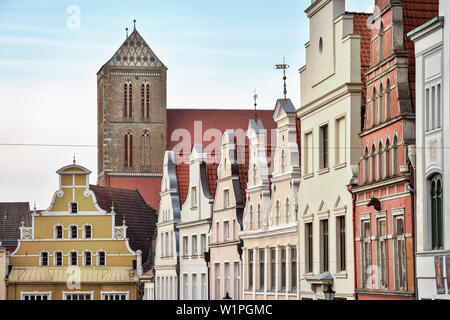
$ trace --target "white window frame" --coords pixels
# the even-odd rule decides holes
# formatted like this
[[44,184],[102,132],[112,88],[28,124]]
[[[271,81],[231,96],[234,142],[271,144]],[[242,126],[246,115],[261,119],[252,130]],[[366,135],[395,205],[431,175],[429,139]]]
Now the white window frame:
[[[44,250],[42,250],[39,254],[39,265],[42,266],[46,267],[50,266],[50,255],[48,251]],[[47,254],[47,265],[43,265],[43,258],[42,254],[45,253]]]
[[[53,257],[53,266],[64,266],[64,255],[62,251],[60,250],[56,250],[55,252],[54,250]],[[57,253],[61,253],[61,265],[57,265]]]
[[[47,296],[47,300],[51,300],[52,295],[52,291],[21,291],[20,294],[21,300],[25,300],[24,297],[27,296]],[[42,299],[38,301],[45,301]],[[27,300],[30,301],[30,300],[31,299]],[[37,299],[33,300],[36,301],[36,300]]]
[[[97,251],[96,256],[96,266],[106,267],[107,265],[107,254],[106,250],[101,249]],[[105,262],[104,265],[100,265],[100,253],[103,252],[104,254],[104,258]]]
[[[68,265],[71,266],[78,266],[78,258],[79,260],[78,252],[75,250],[71,250],[70,252],[69,250],[68,259]],[[75,253],[77,256],[77,264],[75,265],[72,264],[72,253]]]
[[[69,239],[79,239],[79,229],[78,225],[72,224],[69,227]],[[76,227],[77,233],[77,237],[75,238],[73,238],[72,231],[72,227]]]
[[[105,297],[105,296],[118,295],[126,295],[126,299],[124,300],[129,300],[130,292],[131,291],[101,291],[101,300],[106,300]],[[107,299],[110,300],[116,300],[114,299]],[[121,298],[120,300],[122,300]]]
[[[82,231],[83,235],[83,239],[93,239],[93,228],[91,224],[84,224],[83,227]],[[91,236],[90,238],[86,238],[86,227],[90,227]]]
[[[93,255],[91,250],[85,250],[83,251],[82,260],[82,265],[85,266],[91,266],[93,265],[92,261],[93,259]],[[86,265],[86,259],[85,255],[86,253],[90,253],[90,257],[91,261],[90,260],[90,265]]]
[[[68,300],[67,297],[69,295],[79,295],[83,294],[85,295],[90,294],[90,299],[88,300],[94,300],[94,291],[62,291],[63,295],[63,300]],[[76,300],[70,299],[70,301],[83,301],[81,300]]]
[[[64,239],[64,229],[63,225],[59,224],[55,224],[57,225],[54,225],[54,239]],[[57,228],[60,227],[62,228],[62,237],[60,238],[57,237]]]

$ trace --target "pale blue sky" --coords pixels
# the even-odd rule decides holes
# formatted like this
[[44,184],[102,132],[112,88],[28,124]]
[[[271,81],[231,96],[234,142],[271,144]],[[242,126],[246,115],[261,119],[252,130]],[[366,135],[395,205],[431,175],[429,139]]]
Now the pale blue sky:
[[[298,108],[300,101],[298,69],[304,64],[304,45],[309,39],[309,23],[304,11],[312,1],[304,0],[263,1],[259,0],[231,0],[227,1],[207,0],[85,1],[48,0],[44,1],[0,0],[0,110],[0,143],[73,144],[96,145],[96,73],[125,40],[125,27],[133,28],[132,20],[137,19],[137,29],[168,68],[168,107],[187,108],[251,108],[254,87],[258,91],[260,108],[271,109],[282,92],[281,74],[273,69],[273,65],[280,62],[284,56],[291,67],[288,73],[288,94]],[[81,164],[93,171],[91,182],[96,183],[97,165],[96,148],[0,146],[0,201],[37,201],[38,208],[47,208],[58,183],[55,171],[70,162],[74,152]],[[375,0],[347,0],[347,11],[372,11]],[[80,28],[71,30],[66,24],[72,15],[66,11],[72,4],[80,8]]]

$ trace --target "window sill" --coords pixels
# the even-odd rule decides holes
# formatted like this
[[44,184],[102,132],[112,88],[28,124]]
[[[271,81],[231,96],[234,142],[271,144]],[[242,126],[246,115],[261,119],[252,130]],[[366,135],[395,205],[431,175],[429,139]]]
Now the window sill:
[[311,174],[307,174],[303,176],[303,179],[306,180],[314,177],[314,173],[309,173]]
[[346,271],[343,271],[339,272],[334,275],[336,279],[347,279],[348,277],[348,273]]
[[346,163],[341,163],[343,164],[339,164],[335,166],[334,165],[334,170],[337,170],[345,168],[347,165]]
[[322,175],[326,174],[330,172],[330,168],[325,168],[323,169],[322,169],[317,172],[319,174],[317,175]]

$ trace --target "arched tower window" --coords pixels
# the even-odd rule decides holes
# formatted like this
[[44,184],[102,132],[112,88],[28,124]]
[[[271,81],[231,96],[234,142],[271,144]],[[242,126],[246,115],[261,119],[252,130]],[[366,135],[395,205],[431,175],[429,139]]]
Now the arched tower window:
[[260,204],[258,204],[257,211],[257,221],[258,229],[262,228],[261,227],[261,208]]
[[376,123],[377,107],[377,94],[375,86],[373,90],[372,101],[372,114],[371,125],[373,128],[377,122]]
[[131,118],[132,116],[132,101],[133,103],[132,96],[132,85],[130,81],[128,81],[128,82],[124,84],[124,117],[127,118]]
[[150,135],[148,131],[144,131],[144,132],[141,137],[141,145],[142,149],[141,151],[142,155],[141,164],[143,168],[149,168],[150,166]]
[[150,84],[146,82],[141,85],[141,108],[142,118],[145,119],[149,119],[150,109]]
[[286,162],[285,151],[283,148],[281,155],[281,172],[283,173],[285,172]]
[[286,201],[285,207],[286,223],[289,223],[290,221],[290,207],[289,198],[287,198]]
[[250,210],[249,225],[250,230],[253,230],[253,206],[250,206]]
[[398,175],[399,171],[398,146],[398,141],[396,136],[394,137],[393,146],[393,174],[394,176]]
[[391,163],[390,152],[390,148],[391,148],[389,139],[388,138],[386,142],[385,161],[385,167],[386,175],[385,173],[386,178],[390,177],[391,175],[390,165]]
[[431,228],[431,240],[432,250],[439,250],[443,249],[444,230],[443,223],[443,189],[442,176],[439,174],[432,176],[429,180],[430,195],[429,196],[430,208],[431,210],[429,214],[430,218]]
[[257,169],[256,164],[253,164],[253,185],[256,185],[257,183]]
[[279,200],[277,200],[276,205],[276,225],[279,225],[280,223],[280,204]]
[[367,147],[366,147],[364,155],[364,182],[366,185],[369,181],[369,152]]
[[377,180],[376,175],[376,149],[374,144],[372,147],[371,165],[371,181],[373,182]]
[[378,119],[378,123],[380,123],[384,122],[384,103],[383,99],[384,99],[383,85],[382,82],[380,86],[379,97],[379,101],[378,105],[379,105]]
[[129,131],[125,134],[124,139],[124,167],[127,168],[132,168],[133,164],[133,137],[132,133]]
[[381,141],[380,142],[378,148],[378,179],[381,180],[383,179],[383,149]]
[[385,115],[386,120],[390,120],[391,116],[391,96],[390,81],[388,78],[386,85],[385,96],[386,102],[385,100],[386,108],[386,117]]
[[380,22],[379,37],[379,60],[380,62],[383,61],[384,57],[384,25],[383,21]]

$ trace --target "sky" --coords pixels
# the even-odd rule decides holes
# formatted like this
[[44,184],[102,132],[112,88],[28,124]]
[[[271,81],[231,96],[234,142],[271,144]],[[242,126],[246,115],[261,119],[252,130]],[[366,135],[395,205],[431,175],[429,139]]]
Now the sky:
[[[304,45],[309,39],[309,23],[304,10],[311,4],[309,0],[262,1],[258,0],[176,0],[114,1],[108,0],[84,1],[46,0],[42,1],[0,0],[0,202],[30,202],[31,208],[36,200],[37,209],[47,209],[58,186],[57,170],[73,161],[74,153],[77,162],[92,171],[90,182],[96,185],[97,167],[97,122],[96,73],[113,55],[126,38],[125,28],[133,29],[133,19],[137,20],[136,27],[158,57],[168,67],[167,108],[218,108],[235,109],[252,108],[254,89],[258,94],[258,104],[260,109],[273,109],[276,99],[282,96],[282,74],[273,67],[285,58],[290,67],[287,72],[288,95],[296,107],[300,105],[300,79],[298,71],[305,63]],[[346,0],[346,11],[373,12],[374,0]]]

